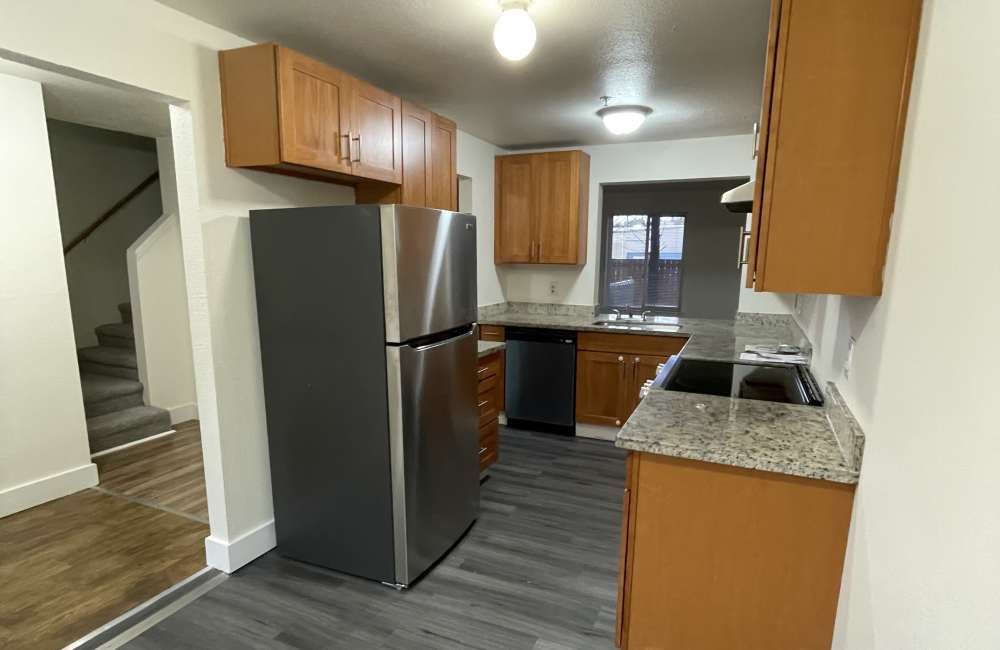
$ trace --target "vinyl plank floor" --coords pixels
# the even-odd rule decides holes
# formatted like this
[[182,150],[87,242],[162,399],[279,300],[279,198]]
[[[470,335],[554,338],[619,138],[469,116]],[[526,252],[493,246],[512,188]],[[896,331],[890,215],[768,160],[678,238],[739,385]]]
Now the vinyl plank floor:
[[545,650],[613,648],[618,549],[625,453],[608,442],[501,429],[501,460],[491,468],[491,477],[482,486],[480,519],[449,555],[410,589],[401,593],[379,584],[285,559],[273,551],[243,568],[225,582],[131,641],[128,648],[352,648]]
[[175,425],[177,433],[95,458],[99,473],[101,489],[111,494],[124,496],[208,523],[208,516],[201,441],[199,424],[196,419]]
[[0,648],[57,649],[81,637],[205,567],[204,539],[208,534],[208,526],[190,519],[98,491],[88,489],[0,519]]

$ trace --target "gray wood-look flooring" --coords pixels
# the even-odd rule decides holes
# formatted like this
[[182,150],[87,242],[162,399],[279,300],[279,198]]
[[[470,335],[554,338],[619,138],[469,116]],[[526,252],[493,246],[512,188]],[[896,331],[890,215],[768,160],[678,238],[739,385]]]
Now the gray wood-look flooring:
[[500,459],[483,485],[480,519],[449,555],[408,591],[399,592],[380,584],[288,560],[272,552],[248,565],[206,594],[133,640],[128,648],[459,648],[552,650],[613,647],[619,534],[625,453],[608,442],[501,429]]

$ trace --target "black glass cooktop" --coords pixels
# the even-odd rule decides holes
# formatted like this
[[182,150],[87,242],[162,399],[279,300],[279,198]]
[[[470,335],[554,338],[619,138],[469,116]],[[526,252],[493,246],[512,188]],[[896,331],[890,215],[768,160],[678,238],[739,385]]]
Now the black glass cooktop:
[[787,403],[821,406],[823,401],[818,385],[806,367],[798,365],[756,364],[685,359],[674,357],[667,365],[657,383],[667,390]]

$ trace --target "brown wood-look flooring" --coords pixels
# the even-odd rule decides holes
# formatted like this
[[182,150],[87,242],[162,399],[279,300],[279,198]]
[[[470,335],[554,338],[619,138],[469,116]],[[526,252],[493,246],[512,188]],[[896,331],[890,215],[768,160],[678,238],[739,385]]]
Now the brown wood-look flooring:
[[197,419],[174,425],[178,433],[94,459],[99,471],[100,488],[106,492],[131,498],[140,502],[188,516],[207,523],[208,515],[199,424]]
[[204,538],[209,534],[208,525],[91,488],[0,519],[0,647],[7,649],[22,648],[40,649],[59,648],[85,635],[205,567]]

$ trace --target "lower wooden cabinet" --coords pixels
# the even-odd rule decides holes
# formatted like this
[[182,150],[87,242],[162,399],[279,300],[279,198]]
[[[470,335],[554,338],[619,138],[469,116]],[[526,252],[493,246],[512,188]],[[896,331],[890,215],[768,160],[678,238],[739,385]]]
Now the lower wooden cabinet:
[[639,403],[639,390],[645,381],[655,377],[657,365],[666,361],[668,357],[679,352],[687,339],[683,337],[628,335],[596,333],[581,333],[578,340],[576,387],[576,418],[578,422],[621,427]]
[[503,356],[500,350],[480,359],[477,370],[477,400],[479,412],[480,470],[484,471],[498,459],[499,453],[498,417],[501,410],[504,381],[503,368]]
[[615,644],[624,650],[661,648],[770,650],[778,648],[828,649],[831,645],[855,486],[632,451],[629,458],[623,505]]

